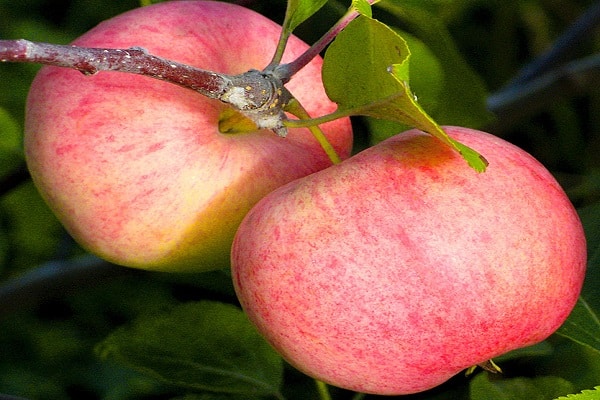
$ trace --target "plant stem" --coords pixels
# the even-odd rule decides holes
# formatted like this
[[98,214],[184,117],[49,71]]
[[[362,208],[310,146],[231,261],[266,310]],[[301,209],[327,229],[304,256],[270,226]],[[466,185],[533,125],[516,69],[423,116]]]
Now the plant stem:
[[516,86],[510,85],[489,96],[487,100],[487,108],[497,116],[497,122],[488,128],[494,131],[505,130],[524,118],[532,115],[552,103],[558,98],[572,95],[574,93],[584,93],[600,84],[600,54],[595,54],[565,64],[533,79],[524,84]]
[[335,120],[353,115],[360,115],[360,112],[355,112],[356,110],[360,111],[360,109],[351,109],[342,111],[338,110],[332,113],[321,116],[320,117],[300,119],[289,119],[284,122],[285,126],[289,128],[309,128],[315,125],[320,125]]
[[3,282],[0,288],[0,319],[5,317],[11,313],[35,306],[46,299],[55,297],[60,298],[71,292],[98,285],[99,281],[112,279],[122,276],[133,276],[145,273],[110,264],[93,256],[86,255],[76,259],[70,260],[51,261],[10,280]]
[[74,46],[37,43],[25,40],[0,40],[0,62],[29,62],[75,69],[86,75],[92,75],[100,71],[119,71],[149,76],[194,89],[209,97],[217,98],[227,85],[227,79],[222,75],[198,69],[150,55],[143,48],[117,49],[83,48]]
[[327,384],[319,380],[315,380],[315,382],[319,396],[321,400],[332,400],[331,396],[328,389]]
[[569,55],[575,50],[582,40],[593,35],[593,29],[600,24],[600,2],[597,2],[589,7],[584,14],[579,17],[568,29],[557,38],[551,48],[528,64],[512,79],[508,86],[516,87],[527,83],[543,74],[548,73],[566,60]]
[[194,90],[209,98],[216,99],[228,104],[255,122],[258,128],[274,130],[278,135],[285,136],[285,129],[283,122],[285,115],[282,109],[291,96],[284,86],[283,82],[271,73],[253,70],[237,75],[228,75],[200,69],[149,54],[145,49],[137,47],[121,49],[88,48],[75,46],[38,43],[25,40],[0,40],[0,62],[27,62],[75,69],[86,75],[93,75],[100,71],[119,71],[147,76]]
[[[323,36],[301,55],[293,61],[287,64],[280,65],[274,68],[275,74],[278,78],[284,81],[287,81],[295,74],[310,62],[314,58],[322,52],[349,23],[360,15],[358,11],[351,7],[340,19],[337,23],[328,30]],[[379,0],[367,0],[369,4],[372,4]]]
[[[284,26],[281,33],[276,50],[272,59],[269,64],[264,70],[276,70],[278,67],[284,54],[287,43],[290,36],[291,32],[287,30],[285,26]],[[291,78],[290,76],[285,82]]]
[[[319,143],[333,164],[339,164],[342,160],[317,124],[310,124],[306,126],[311,132],[315,138]],[[300,121],[307,120],[311,120],[310,116],[304,107],[294,98],[287,104],[286,110],[300,119]],[[288,123],[293,121],[287,119],[283,124],[289,127]]]
[[35,63],[75,69],[86,75],[93,75],[100,71],[118,71],[143,75],[170,82],[199,92],[208,97],[218,99],[231,83],[228,76],[200,69],[151,55],[144,49],[137,47],[126,49],[114,49],[88,48],[66,45],[59,45],[22,40],[0,40],[0,62],[22,62]]

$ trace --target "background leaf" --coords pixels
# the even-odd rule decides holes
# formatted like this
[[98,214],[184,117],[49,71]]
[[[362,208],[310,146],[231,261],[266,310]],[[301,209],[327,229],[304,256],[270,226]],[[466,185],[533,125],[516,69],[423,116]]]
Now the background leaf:
[[17,169],[24,163],[21,143],[22,139],[22,129],[13,116],[5,109],[0,107],[0,177],[8,175],[12,171]]
[[355,10],[360,13],[360,14],[370,18],[372,17],[372,11],[371,4],[366,0],[352,0],[351,8]]
[[286,30],[290,32],[297,28],[302,23],[309,18],[327,3],[327,0],[288,0],[285,19],[283,25]]
[[[424,106],[425,110],[441,125],[455,125],[479,128],[491,121],[492,116],[486,107],[487,90],[481,79],[465,61],[444,23],[434,12],[440,13],[440,9],[447,8],[449,2],[383,0],[376,5],[392,15],[395,19],[391,26],[403,26],[405,31],[409,32],[421,41],[441,63],[443,70],[443,79],[440,86],[440,76],[433,80],[429,85],[434,86],[440,91],[437,100],[431,98]],[[411,69],[411,86],[416,93],[428,91],[424,87],[428,85],[426,81],[430,67],[425,63],[421,72],[421,64],[415,64]],[[412,83],[413,76],[423,74],[423,79],[416,84]]]
[[177,306],[168,313],[144,316],[137,319],[129,326],[119,329],[112,334],[97,347],[97,351],[103,359],[110,359],[121,363],[133,369],[174,385],[198,391],[218,392],[251,396],[260,395],[278,395],[282,380],[283,367],[281,358],[262,338],[248,320],[241,310],[234,306],[214,302],[205,301],[184,304]]
[[560,397],[554,400],[599,400],[600,398],[600,386],[596,386],[593,390],[583,390],[581,393],[568,395],[563,397],[563,396]]
[[548,400],[566,394],[571,393],[574,389],[573,385],[568,381],[560,377],[546,376],[531,378],[520,377],[516,378],[506,378],[500,375],[491,375],[487,373],[479,373],[470,383],[470,400]]
[[600,321],[597,316],[584,299],[580,297],[575,307],[568,318],[556,333],[560,335],[568,338],[578,343],[589,347],[600,353]]
[[582,295],[586,300],[590,308],[596,315],[600,315],[600,222],[600,201],[582,208],[578,210],[585,232],[587,244],[588,259],[586,275]]

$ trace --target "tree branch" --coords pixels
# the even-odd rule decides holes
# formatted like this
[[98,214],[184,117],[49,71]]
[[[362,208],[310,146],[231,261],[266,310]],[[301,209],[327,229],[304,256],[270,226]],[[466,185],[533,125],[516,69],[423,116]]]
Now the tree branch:
[[73,292],[83,288],[97,286],[100,281],[113,279],[116,277],[130,275],[139,271],[113,265],[96,257],[87,255],[74,260],[51,261],[3,283],[0,287],[0,318],[5,317],[11,313],[33,307],[48,299],[64,297],[66,293]]
[[600,3],[596,3],[591,6],[564,32],[557,38],[549,50],[533,60],[521,69],[511,81],[501,89],[488,97],[487,104],[489,110],[496,114],[498,120],[487,129],[495,131],[505,130],[521,120],[545,108],[560,98],[582,93],[596,87],[600,84],[600,54],[593,55],[588,57],[566,63],[567,58],[577,47],[600,23]]
[[551,104],[556,102],[557,98],[564,97],[579,93],[584,93],[591,88],[597,88],[600,83],[600,53],[565,64],[524,84],[515,86],[511,85],[489,96],[487,101],[488,109],[497,116],[503,130],[520,120],[537,112]]
[[592,30],[600,24],[600,2],[597,2],[589,7],[584,14],[579,17],[574,23],[555,40],[551,48],[546,52],[538,57],[521,69],[514,79],[512,79],[508,86],[518,86],[526,83],[540,75],[548,72],[567,59],[578,43],[590,36]]
[[115,49],[85,48],[67,45],[59,45],[22,40],[0,40],[0,62],[22,62],[35,63],[75,69],[86,75],[92,75],[100,71],[118,71],[143,75],[166,81],[195,90],[210,98],[219,99],[231,83],[229,78],[223,75],[195,68],[182,64],[150,55],[145,49],[136,47],[128,49]]
[[[336,24],[332,27],[315,43],[295,60],[287,64],[278,65],[273,67],[274,74],[285,82],[292,76],[305,66],[314,58],[322,52],[348,24],[362,14],[354,8],[350,8],[340,19]],[[366,0],[371,5],[378,0]]]
[[276,77],[272,73],[253,70],[237,75],[230,75],[204,70],[149,54],[145,49],[137,47],[121,49],[87,48],[68,45],[59,45],[22,40],[0,40],[0,62],[27,62],[75,69],[86,75],[92,75],[100,71],[116,71],[142,75],[165,81],[194,90],[209,98],[216,99],[228,104],[252,120],[261,129],[271,129],[283,137],[288,132],[283,124],[285,117],[283,109],[292,96],[284,87],[282,80]]

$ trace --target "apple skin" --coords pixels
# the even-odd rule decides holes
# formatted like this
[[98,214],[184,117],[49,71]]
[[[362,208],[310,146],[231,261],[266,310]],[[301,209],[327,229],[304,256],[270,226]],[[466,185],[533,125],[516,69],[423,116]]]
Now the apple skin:
[[542,165],[524,151],[490,134],[458,127],[444,127],[448,135],[480,152],[490,161],[486,173],[475,173],[458,154],[430,135],[414,130],[392,137],[332,167],[286,185],[267,195],[250,211],[238,229],[232,249],[232,271],[236,292],[245,311],[259,330],[290,363],[308,375],[337,386],[361,392],[389,395],[409,394],[433,388],[464,369],[513,350],[543,341],[561,325],[576,303],[584,278],[586,262],[586,243],[579,217],[558,183]]
[[[36,77],[28,97],[25,131],[25,149],[27,162],[35,183],[44,198],[73,237],[89,251],[117,264],[153,270],[180,271],[202,271],[229,266],[229,251],[235,230],[248,210],[263,196],[283,184],[331,165],[329,159],[307,129],[292,129],[284,140],[268,130],[241,134],[223,134],[218,131],[219,118],[228,106],[187,89],[147,77],[117,72],[103,72],[87,77],[74,70],[45,66]],[[104,22],[75,41],[78,46],[116,48],[143,47],[154,55],[221,73],[234,74],[265,67],[272,59],[281,29],[279,25],[246,8],[226,3],[198,1],[171,1],[133,10]],[[326,97],[321,80],[322,59],[316,59],[294,76],[286,86],[313,116],[334,112],[336,106]],[[321,126],[342,159],[348,157],[352,146],[352,133],[349,119],[344,119]],[[290,61],[309,47],[296,37],[291,37],[283,61]]]

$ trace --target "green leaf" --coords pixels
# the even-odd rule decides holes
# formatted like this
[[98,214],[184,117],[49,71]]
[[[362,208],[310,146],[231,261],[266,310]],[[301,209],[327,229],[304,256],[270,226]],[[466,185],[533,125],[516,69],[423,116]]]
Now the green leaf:
[[600,353],[600,321],[597,316],[584,299],[580,297],[576,305],[568,318],[558,330],[556,333],[594,350]]
[[18,123],[16,121],[4,108],[0,107],[0,151],[10,151],[19,152],[21,147],[21,130]]
[[117,330],[96,347],[101,358],[116,361],[138,371],[170,384],[198,391],[206,391],[250,396],[269,395],[280,397],[279,390],[282,383],[283,366],[281,358],[263,339],[247,319],[244,313],[236,307],[216,302],[187,303],[176,307],[169,313],[140,317],[131,325]]
[[[404,29],[408,31],[425,44],[438,60],[442,60],[443,74],[444,79],[440,88],[439,101],[430,104],[425,108],[435,120],[444,125],[456,125],[474,127],[481,127],[490,122],[494,116],[486,108],[487,91],[482,80],[466,62],[460,53],[451,35],[441,19],[437,17],[438,9],[447,7],[446,1],[436,5],[432,1],[412,0],[404,1],[384,0],[376,4],[382,9],[393,15],[400,22]],[[417,64],[410,68],[412,76],[419,75],[427,75],[429,71],[427,64]],[[441,84],[434,80],[433,85]],[[414,88],[422,90],[422,86]]]
[[371,4],[366,0],[352,0],[351,9],[352,9],[365,16],[371,18],[372,16],[372,11]]
[[[411,81],[411,88],[416,96],[418,96],[418,102],[429,115],[437,121],[441,120],[435,114],[438,104],[443,100],[441,97],[445,81],[445,77],[443,64],[429,48],[426,44],[416,37],[398,29],[394,29],[406,42],[411,54],[409,69]],[[397,122],[367,117],[365,120],[369,128],[370,144],[374,145],[390,137],[411,128],[409,126]]]
[[20,127],[16,120],[8,111],[1,107],[0,108],[0,177],[7,175],[21,166],[24,161],[21,142],[22,132]]
[[193,393],[189,393],[183,396],[172,398],[169,400],[263,400],[266,398],[262,396],[252,397],[246,394],[240,395],[225,394],[205,393],[199,394]]
[[541,376],[533,378],[518,377],[516,378],[507,378],[497,375],[491,375],[487,373],[480,373],[471,380],[470,385],[470,400],[548,400],[571,392],[575,389],[570,382],[562,378],[553,376]]
[[584,390],[580,393],[576,394],[570,394],[566,396],[562,396],[553,400],[600,400],[600,386],[596,386],[593,390]]
[[409,62],[410,53],[405,41],[382,22],[361,15],[351,23],[336,38],[326,52],[322,71],[324,83],[328,96],[337,103],[341,112],[395,121],[415,127],[431,134],[461,153],[471,167],[479,171],[484,171],[487,164],[484,158],[473,150],[449,137],[443,130],[425,111],[418,103],[410,89]]
[[529,346],[522,348],[516,349],[502,355],[493,360],[498,364],[505,363],[512,360],[524,358],[538,357],[543,356],[549,356],[553,354],[554,350],[553,346],[547,341],[542,341],[542,342]]
[[56,256],[56,252],[64,231],[54,214],[50,210],[31,181],[27,181],[0,198],[0,209],[11,217],[6,235],[9,239],[6,244],[11,254],[11,268],[18,269],[27,269],[46,261]]
[[325,0],[288,0],[287,5],[286,13],[282,29],[288,32],[292,32],[297,27],[315,13],[328,2]]
[[578,212],[584,228],[587,245],[588,259],[586,275],[582,292],[582,296],[586,299],[591,309],[595,310],[598,315],[600,308],[600,224],[597,222],[600,221],[600,202],[579,209]]

